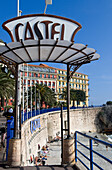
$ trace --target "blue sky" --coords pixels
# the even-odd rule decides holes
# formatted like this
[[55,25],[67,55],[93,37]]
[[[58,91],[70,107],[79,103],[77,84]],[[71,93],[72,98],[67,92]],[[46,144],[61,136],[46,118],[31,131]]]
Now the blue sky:
[[[103,104],[110,100],[112,101],[112,45],[112,0],[52,0],[53,4],[52,5],[48,5],[46,13],[65,17],[72,19],[78,22],[82,25],[82,29],[76,34],[75,38],[75,42],[78,43],[88,44],[88,47],[95,48],[100,55],[101,56],[99,60],[83,66],[77,71],[83,73],[88,74],[90,80],[89,85],[90,93],[89,91],[90,99],[90,104],[97,105]],[[0,39],[4,40],[6,42],[10,42],[11,40],[7,32],[2,29],[2,23],[9,19],[13,18],[17,16],[17,0],[5,0],[1,2],[0,9]],[[45,0],[33,0],[29,1],[27,0],[20,0],[20,8],[22,11],[22,15],[39,13],[43,13],[44,12],[45,4]],[[62,65],[52,64],[49,65],[57,67],[62,67]],[[66,66],[63,66],[64,69],[66,69]]]

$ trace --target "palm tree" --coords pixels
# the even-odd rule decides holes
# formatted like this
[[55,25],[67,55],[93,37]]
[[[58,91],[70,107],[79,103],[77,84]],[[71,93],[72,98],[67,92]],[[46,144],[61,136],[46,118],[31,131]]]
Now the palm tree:
[[45,89],[44,98],[45,96],[44,100],[46,101],[44,101],[46,106],[47,108],[47,106],[52,107],[56,104],[56,101],[55,94],[50,88],[45,85],[44,87]]
[[70,99],[73,100],[73,106],[75,106],[75,102],[77,98],[76,97],[76,90],[75,89],[71,89],[70,92]]
[[86,96],[84,91],[82,90],[75,90],[75,98],[77,102],[77,108],[78,106],[81,100],[83,103],[86,99]]
[[[51,107],[55,105],[56,103],[55,93],[48,87],[46,85],[36,84],[36,95],[35,92],[35,86],[32,87],[32,104],[35,100],[35,94],[37,99],[38,99],[38,102],[40,102],[40,106],[42,109],[44,103],[47,108],[47,106]],[[31,99],[31,86],[29,89],[28,95],[29,93],[28,97],[29,95],[29,102]],[[37,106],[37,105],[35,102],[36,106]]]
[[61,95],[61,98],[65,100],[67,100],[67,88],[65,87]]
[[[70,89],[70,100],[73,100],[73,106],[75,106],[75,101],[77,101],[77,107],[80,101],[85,101],[86,99],[85,92],[81,90]],[[61,95],[62,95],[62,99],[63,97],[66,101],[67,99],[67,89],[66,87],[64,91],[63,91]]]
[[7,73],[2,72],[2,66],[0,66],[0,91],[1,105],[3,108],[4,104],[3,100],[4,102],[4,96],[8,101],[9,98],[14,96],[14,90],[15,92],[14,88],[15,80],[10,77],[11,72],[10,71]]

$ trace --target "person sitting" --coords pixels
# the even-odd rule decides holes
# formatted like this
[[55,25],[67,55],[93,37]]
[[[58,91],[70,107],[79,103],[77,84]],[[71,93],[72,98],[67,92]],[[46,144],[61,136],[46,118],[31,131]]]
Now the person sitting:
[[48,159],[43,156],[42,159],[42,165],[44,166],[46,162],[44,161]]
[[43,146],[42,149],[44,152],[46,150],[45,146]]

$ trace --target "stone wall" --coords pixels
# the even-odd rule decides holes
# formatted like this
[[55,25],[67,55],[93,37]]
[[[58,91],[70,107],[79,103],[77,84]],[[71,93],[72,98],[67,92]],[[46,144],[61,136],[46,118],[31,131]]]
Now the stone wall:
[[[32,118],[27,121],[22,125],[21,134],[21,165],[25,166],[30,164],[30,156],[35,157],[37,156],[40,149],[39,150],[39,146],[40,144],[40,148],[44,145],[45,145],[48,140],[48,135],[47,124],[48,114],[46,113],[47,114],[43,114]],[[36,130],[31,133],[31,121],[37,120],[35,119],[40,119],[40,128],[36,128]]]
[[71,119],[70,118],[71,124],[71,132],[78,131],[83,131],[87,132],[90,131],[95,132],[97,131],[96,127],[97,129],[96,122],[97,124],[96,119],[97,115],[102,108],[100,107],[98,108],[88,108],[73,110],[72,109],[70,117]]
[[[30,156],[37,156],[39,151],[39,146],[40,144],[40,148],[44,145],[45,145],[48,140],[51,140],[58,135],[60,136],[61,132],[61,124],[60,111],[56,111],[54,112],[46,113],[32,118],[25,122],[22,126],[21,137],[22,135],[21,144],[21,152],[22,150],[21,156],[21,160],[22,164],[20,165],[24,165],[24,166],[29,164]],[[70,110],[70,129],[71,133],[74,133],[76,131],[83,131],[87,132],[90,131],[95,132],[96,130],[96,119],[97,113],[102,109],[100,108],[84,108],[80,109]],[[35,119],[40,119],[40,128],[36,128],[36,130],[31,133],[31,121],[37,120]],[[67,118],[66,111],[63,111],[63,123],[65,129],[67,125]]]

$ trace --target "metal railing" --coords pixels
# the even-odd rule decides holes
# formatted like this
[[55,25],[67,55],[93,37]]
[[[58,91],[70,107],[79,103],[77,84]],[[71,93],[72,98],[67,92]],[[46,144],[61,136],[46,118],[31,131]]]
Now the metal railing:
[[[24,112],[21,112],[21,116],[22,114],[21,119],[21,123],[22,123],[31,118],[32,117],[45,113],[54,111],[58,111],[62,109],[60,108],[51,108],[49,109],[36,110],[35,112],[35,110],[31,112],[30,110],[27,114],[27,112],[22,113]],[[66,110],[66,108],[63,109]]]
[[[38,115],[41,114],[54,111],[61,111],[61,107],[56,107],[58,108],[51,108],[47,109],[37,110],[35,112],[35,110],[31,112],[30,110],[27,114],[27,112],[22,113],[24,112],[22,110],[21,114],[21,123],[24,124],[22,123],[28,119],[30,119],[30,118]],[[94,106],[82,107],[75,107],[73,106],[69,108],[71,109],[76,109],[89,108],[98,107],[102,107],[102,105],[98,106]],[[67,107],[63,107],[63,110],[67,110]]]
[[[93,166],[94,166],[101,170],[105,170],[102,167],[103,163],[102,161],[102,164],[98,165],[98,163],[94,162],[93,159],[93,154],[95,154],[99,157],[111,164],[112,164],[112,160],[109,159],[101,154],[94,150],[93,149],[93,141],[99,144],[102,144],[106,146],[107,147],[108,147],[112,148],[112,144],[106,142],[92,137],[77,131],[75,133],[75,161],[76,163],[78,159],[84,167],[89,170],[93,170]],[[89,147],[83,143],[80,142],[77,137],[78,134],[88,139],[89,139]],[[79,151],[78,144],[83,147],[87,149],[88,150],[89,150],[90,157],[86,157],[88,156],[86,155],[80,150]],[[89,161],[89,167],[88,167],[83,158],[84,158]],[[79,157],[81,155],[82,155],[82,159]],[[79,152],[79,156],[78,157],[78,154]]]

